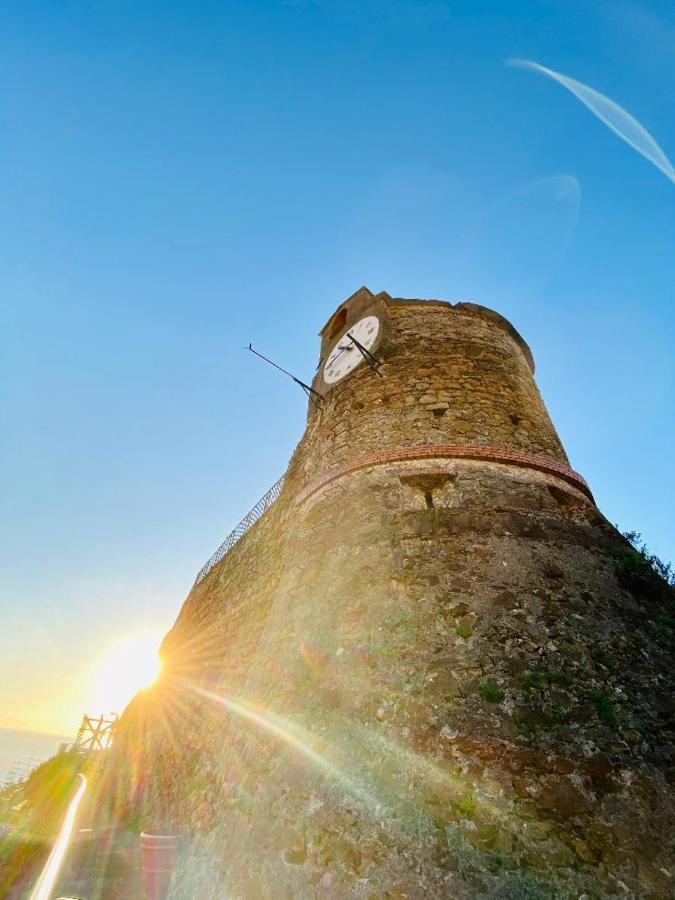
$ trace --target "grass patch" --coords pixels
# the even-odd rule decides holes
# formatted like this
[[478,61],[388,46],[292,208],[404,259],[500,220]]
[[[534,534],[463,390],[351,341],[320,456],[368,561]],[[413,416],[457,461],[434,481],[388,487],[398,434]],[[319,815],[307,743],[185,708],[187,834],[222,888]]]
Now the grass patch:
[[567,686],[571,683],[571,679],[566,673],[562,672],[546,670],[535,670],[523,674],[521,681],[522,687],[526,690],[541,690],[553,686],[559,686],[563,687]]
[[605,724],[610,726],[615,724],[615,716],[614,705],[611,699],[606,695],[600,692],[595,691],[590,694],[590,698],[594,704],[598,715],[601,721]]
[[632,593],[647,600],[664,602],[670,606],[675,600],[675,571],[669,563],[665,563],[646,546],[638,532],[625,532],[624,536],[631,546],[620,548],[614,553],[615,573],[620,584]]
[[667,638],[672,640],[675,635],[675,618],[668,609],[661,608],[655,617],[657,625],[656,628],[658,633]]
[[534,737],[539,733],[540,729],[536,723],[523,716],[514,716],[514,722],[520,734],[529,737]]
[[459,624],[457,627],[456,632],[459,637],[463,639],[467,639],[471,637],[473,632],[471,627],[465,624]]
[[479,694],[482,699],[488,702],[497,703],[504,699],[504,693],[497,684],[489,680],[481,683],[479,687]]
[[552,705],[549,712],[550,718],[554,726],[560,726],[567,720],[567,710],[558,705]]
[[476,801],[472,794],[466,794],[455,802],[456,809],[466,817],[469,818],[473,815],[476,805]]

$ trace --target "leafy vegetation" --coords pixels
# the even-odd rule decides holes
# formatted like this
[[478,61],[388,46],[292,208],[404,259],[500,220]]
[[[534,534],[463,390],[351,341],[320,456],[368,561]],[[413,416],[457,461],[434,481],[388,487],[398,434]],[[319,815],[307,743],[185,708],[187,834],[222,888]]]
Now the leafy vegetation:
[[458,811],[463,814],[468,818],[472,816],[475,810],[476,804],[475,797],[471,794],[467,794],[456,800],[455,805]]
[[486,680],[481,683],[479,687],[479,694],[482,699],[488,702],[500,702],[504,697],[504,693],[497,684],[490,680]]
[[615,553],[615,572],[620,583],[631,592],[649,599],[667,599],[671,602],[675,601],[675,571],[670,563],[665,563],[645,545],[640,532],[630,531],[622,534],[633,548],[622,548]]
[[615,724],[615,718],[614,705],[611,699],[606,695],[600,692],[594,691],[590,693],[590,698],[594,704],[599,717],[601,721],[610,726]]
[[[665,563],[647,547],[639,532],[624,532],[624,536],[631,546],[620,548],[614,553],[615,571],[619,583],[630,592],[649,609],[649,619],[655,634],[672,641],[675,636],[675,571],[670,563]],[[644,649],[648,642],[643,638],[636,638],[636,643],[639,649]]]
[[514,717],[514,722],[520,734],[524,736],[534,738],[539,734],[540,729],[536,722],[533,721],[525,716],[518,715]]
[[571,681],[570,677],[564,672],[545,670],[534,670],[524,674],[521,681],[522,687],[527,690],[537,689],[542,690],[548,687],[555,686],[565,687],[569,685]]
[[57,754],[34,769],[26,781],[9,787],[0,792],[0,809],[1,821],[11,827],[10,835],[0,842],[0,897],[6,897],[15,885],[28,885],[35,872],[41,868],[49,852],[50,843],[62,820],[73,793],[77,774],[87,767],[87,758],[76,753],[67,752]]

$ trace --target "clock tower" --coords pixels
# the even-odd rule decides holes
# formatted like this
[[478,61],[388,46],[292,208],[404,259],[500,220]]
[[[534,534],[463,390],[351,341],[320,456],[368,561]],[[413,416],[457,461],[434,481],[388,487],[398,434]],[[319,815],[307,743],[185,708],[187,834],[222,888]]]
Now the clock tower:
[[251,511],[200,574],[163,646],[164,670],[159,683],[132,703],[119,722],[110,762],[115,801],[144,823],[169,814],[185,834],[171,896],[214,898],[451,898],[664,897],[672,895],[673,793],[666,776],[672,766],[670,614],[673,590],[603,517],[583,477],[572,468],[535,383],[533,355],[518,331],[499,313],[474,303],[396,298],[362,288],[340,305],[324,326],[306,428],[281,484]]
[[534,361],[528,345],[503,316],[478,304],[392,298],[385,292],[374,294],[364,286],[340,305],[322,330],[319,363],[312,387],[323,399],[320,404],[310,404],[307,429],[292,459],[287,478],[288,485],[307,496],[340,474],[382,463],[416,459],[497,461],[546,474],[561,484],[561,490],[574,490],[591,499],[585,480],[572,470],[534,381]]

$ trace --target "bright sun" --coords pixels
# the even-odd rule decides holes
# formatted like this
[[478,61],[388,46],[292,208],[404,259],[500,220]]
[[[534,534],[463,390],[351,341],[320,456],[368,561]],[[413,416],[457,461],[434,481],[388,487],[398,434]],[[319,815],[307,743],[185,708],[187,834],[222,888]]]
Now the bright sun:
[[96,704],[100,711],[121,713],[132,698],[138,691],[151,685],[159,677],[161,665],[158,654],[160,639],[157,635],[142,634],[130,636],[113,645],[96,668],[95,679]]

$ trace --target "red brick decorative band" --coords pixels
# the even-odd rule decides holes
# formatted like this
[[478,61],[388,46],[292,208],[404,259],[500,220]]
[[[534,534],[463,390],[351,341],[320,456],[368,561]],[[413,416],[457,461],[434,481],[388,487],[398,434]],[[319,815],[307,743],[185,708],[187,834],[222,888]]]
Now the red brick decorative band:
[[390,449],[361,456],[341,467],[330,470],[309,483],[295,498],[297,503],[304,501],[333,480],[361,469],[381,464],[402,461],[426,459],[466,459],[499,463],[535,470],[561,479],[581,491],[594,503],[593,497],[587,484],[583,477],[570,468],[552,458],[528,452],[487,446],[466,444],[452,445],[439,444]]

